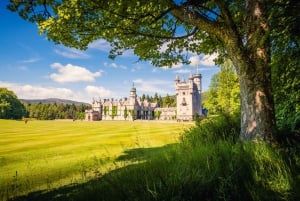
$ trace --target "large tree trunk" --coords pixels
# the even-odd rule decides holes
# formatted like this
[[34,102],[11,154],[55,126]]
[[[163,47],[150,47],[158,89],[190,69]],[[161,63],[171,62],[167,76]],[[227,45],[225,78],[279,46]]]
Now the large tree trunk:
[[239,78],[241,98],[241,131],[240,138],[243,140],[262,140],[270,142],[274,141],[275,137],[274,135],[276,130],[275,121],[274,103],[271,80],[270,55],[269,28],[266,15],[266,9],[267,1],[261,0],[246,0],[246,14],[245,19],[246,41],[242,43],[240,38],[239,44],[230,49],[234,51],[229,52],[235,65],[236,65]]
[[270,142],[274,141],[275,127],[275,120],[274,105],[272,93],[271,80],[270,68],[266,63],[266,65],[254,63],[240,62],[235,65],[239,65],[239,68],[245,68],[243,72],[239,71],[239,77],[241,100],[241,131],[240,136],[241,140],[262,140]]

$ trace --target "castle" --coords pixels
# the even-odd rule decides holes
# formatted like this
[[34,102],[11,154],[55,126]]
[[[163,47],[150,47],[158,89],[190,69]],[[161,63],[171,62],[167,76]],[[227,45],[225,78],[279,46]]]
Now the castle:
[[134,86],[131,88],[129,98],[122,99],[118,100],[113,99],[93,100],[92,105],[92,110],[85,110],[85,119],[89,121],[110,120],[134,120],[138,119],[145,120],[167,120],[188,121],[192,121],[195,115],[202,115],[202,106],[201,93],[202,89],[201,82],[201,74],[194,74],[190,73],[188,81],[182,80],[176,74],[175,82],[176,100],[177,106],[173,107],[161,108],[157,102],[149,102],[146,100],[143,101],[139,99],[136,92],[136,88]]

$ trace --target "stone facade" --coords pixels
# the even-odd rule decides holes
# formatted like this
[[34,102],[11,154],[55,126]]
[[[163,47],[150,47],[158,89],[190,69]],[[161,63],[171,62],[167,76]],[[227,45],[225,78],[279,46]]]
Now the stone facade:
[[202,90],[201,81],[202,77],[201,74],[192,74],[190,73],[188,82],[183,79],[184,80],[180,80],[178,76],[176,76],[175,83],[176,98],[177,108],[177,120],[180,121],[192,121],[195,114],[196,115],[202,115],[202,105],[201,94]]
[[138,100],[135,86],[130,91],[129,99],[125,98],[124,100],[112,100],[114,99],[94,100],[92,103],[92,110],[85,110],[86,116],[86,120],[96,121],[99,120],[133,120],[137,119],[148,120],[154,120],[154,110],[159,107],[157,103],[151,103],[146,100],[142,101]]
[[111,120],[134,120],[138,119],[145,120],[167,120],[188,121],[192,121],[194,115],[202,115],[201,108],[201,74],[190,74],[188,83],[184,80],[180,80],[177,75],[175,81],[175,86],[177,103],[177,107],[160,108],[157,102],[151,103],[146,100],[142,101],[137,98],[136,88],[134,87],[131,88],[129,98],[125,98],[124,100],[115,100],[111,99],[95,100],[92,103],[92,109],[84,111],[86,112],[85,119],[88,121]]

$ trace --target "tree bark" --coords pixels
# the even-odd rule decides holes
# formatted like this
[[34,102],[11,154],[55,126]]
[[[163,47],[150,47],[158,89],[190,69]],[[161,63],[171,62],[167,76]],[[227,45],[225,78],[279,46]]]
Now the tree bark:
[[239,79],[241,99],[241,127],[240,140],[261,140],[269,142],[273,142],[275,138],[275,119],[274,106],[271,83],[271,79],[270,68],[268,65],[258,64],[254,62],[234,61],[235,65],[246,70],[244,71],[238,71]]
[[261,140],[269,142],[273,142],[275,138],[275,133],[276,129],[275,120],[274,103],[271,80],[270,53],[269,30],[266,14],[266,8],[267,2],[263,0],[248,0],[246,3],[246,12],[245,21],[246,39],[243,45],[240,41],[240,48],[229,48],[229,50],[236,50],[233,52],[229,52],[238,72],[239,77],[241,100],[241,132],[240,136],[241,140]]

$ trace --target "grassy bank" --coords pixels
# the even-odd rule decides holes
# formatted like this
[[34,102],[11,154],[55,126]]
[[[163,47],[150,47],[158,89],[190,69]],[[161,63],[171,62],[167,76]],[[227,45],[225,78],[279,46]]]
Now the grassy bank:
[[41,190],[48,190],[66,185],[67,184],[87,181],[91,178],[99,176],[112,169],[129,164],[129,162],[122,161],[116,162],[116,158],[123,154],[126,149],[156,147],[171,143],[177,142],[179,134],[186,128],[192,126],[187,124],[150,122],[116,122],[104,121],[100,122],[68,121],[30,121],[26,124],[21,121],[0,120],[0,199],[4,200],[10,197],[14,197],[34,191]]

